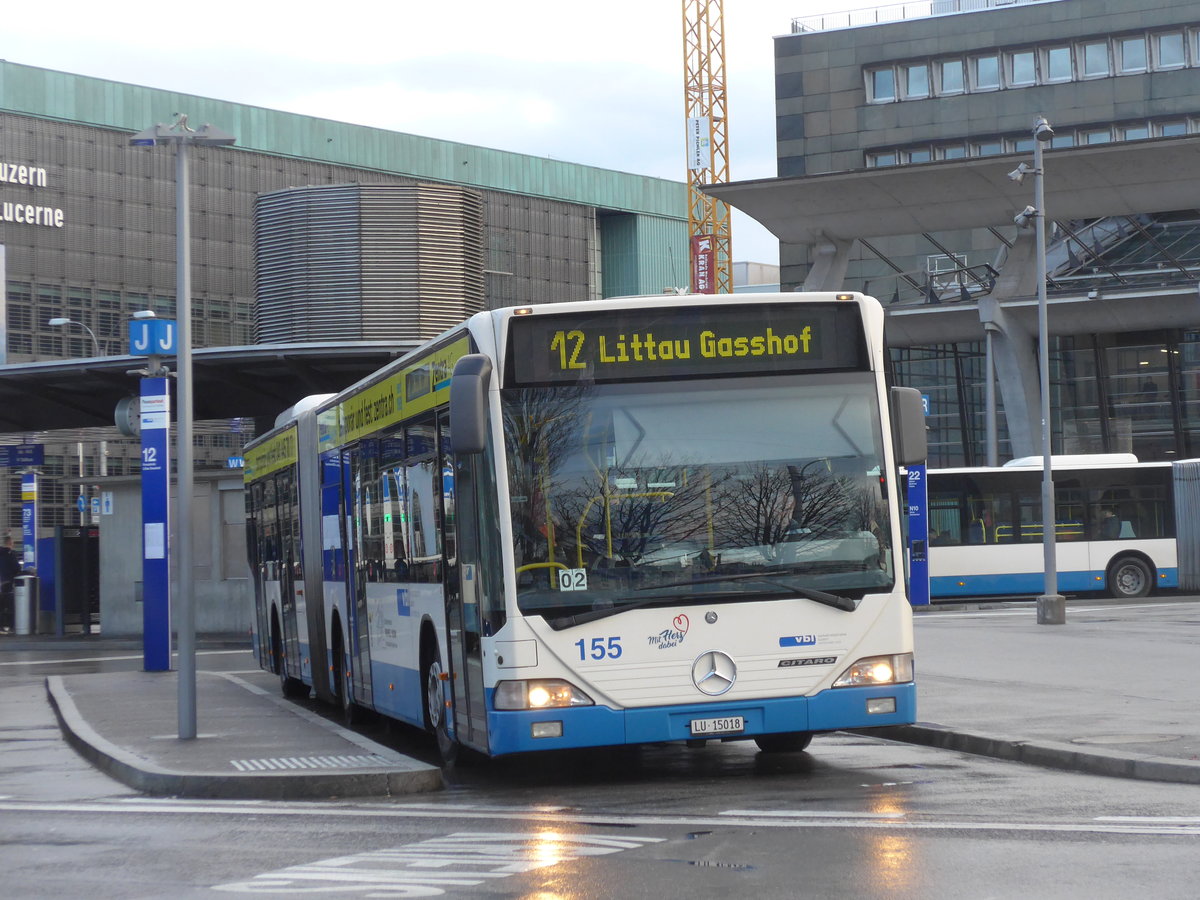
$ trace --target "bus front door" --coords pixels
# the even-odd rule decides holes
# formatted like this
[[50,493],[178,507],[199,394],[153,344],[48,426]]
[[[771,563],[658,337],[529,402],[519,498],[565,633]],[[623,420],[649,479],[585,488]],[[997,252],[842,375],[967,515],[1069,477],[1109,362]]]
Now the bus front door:
[[440,441],[445,544],[445,597],[452,708],[453,738],[460,744],[484,752],[488,750],[487,721],[482,658],[482,630],[479,601],[479,525],[470,470],[476,460],[469,459],[456,465],[454,456],[449,453],[448,415],[443,411],[438,420]]

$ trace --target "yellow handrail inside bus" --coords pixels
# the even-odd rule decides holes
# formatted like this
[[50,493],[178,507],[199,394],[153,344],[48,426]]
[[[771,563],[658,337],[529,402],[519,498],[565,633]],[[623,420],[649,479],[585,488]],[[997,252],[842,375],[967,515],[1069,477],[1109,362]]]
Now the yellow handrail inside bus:
[[525,571],[540,568],[560,568],[564,570],[569,569],[566,564],[556,561],[542,562],[532,563],[521,566],[516,569],[516,573],[519,574]]
[[668,491],[638,492],[614,494],[607,494],[590,498],[582,513],[577,521],[575,532],[577,552],[577,568],[584,568],[582,536],[582,529],[592,505],[598,501],[607,501],[606,506],[605,530],[607,556],[612,559],[612,547],[611,520],[608,514],[609,506],[614,502],[618,502],[626,499],[657,498],[667,500],[674,496],[674,492]]

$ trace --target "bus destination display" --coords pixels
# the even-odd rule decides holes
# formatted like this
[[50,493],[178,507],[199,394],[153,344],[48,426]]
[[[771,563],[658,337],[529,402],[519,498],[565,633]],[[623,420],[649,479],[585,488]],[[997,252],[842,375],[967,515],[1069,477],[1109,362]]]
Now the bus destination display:
[[647,309],[610,312],[600,315],[571,314],[516,317],[510,320],[509,384],[514,386],[588,381],[601,382],[663,378],[723,376],[867,368],[860,309],[856,303],[822,304]]

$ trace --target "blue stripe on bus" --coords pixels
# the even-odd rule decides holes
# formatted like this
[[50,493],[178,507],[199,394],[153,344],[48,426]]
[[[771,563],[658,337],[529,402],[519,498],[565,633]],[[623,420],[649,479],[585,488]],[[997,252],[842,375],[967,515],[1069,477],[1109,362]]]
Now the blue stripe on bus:
[[[930,592],[932,597],[965,597],[995,595],[1040,595],[1044,589],[1044,577],[1042,572],[982,575],[936,576],[930,578]],[[1103,591],[1107,588],[1106,575],[1103,570],[1090,571],[1058,572],[1058,590],[1073,593]],[[1162,588],[1178,588],[1178,568],[1158,568],[1155,586]]]
[[[536,711],[492,711],[490,691],[488,721],[490,752],[495,755],[541,750],[690,740],[689,722],[693,719],[744,716],[746,729],[739,736],[751,737],[762,734],[798,731],[827,731],[914,723],[916,712],[916,685],[910,683],[896,686],[828,689],[813,697],[783,698],[738,702],[679,705],[621,710],[598,706]],[[535,722],[562,721],[562,738],[531,738],[531,727]],[[869,715],[866,710],[867,699],[895,697],[896,713]]]

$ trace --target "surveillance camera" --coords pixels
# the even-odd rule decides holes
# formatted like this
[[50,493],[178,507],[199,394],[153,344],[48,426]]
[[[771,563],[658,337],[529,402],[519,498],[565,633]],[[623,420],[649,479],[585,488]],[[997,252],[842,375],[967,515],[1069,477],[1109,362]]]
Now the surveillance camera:
[[1016,225],[1020,228],[1028,227],[1030,223],[1037,214],[1037,210],[1032,206],[1028,206],[1015,216],[1013,220]]
[[1023,182],[1025,175],[1035,170],[1031,167],[1022,161],[1014,171],[1009,172],[1007,177],[1019,184]]

